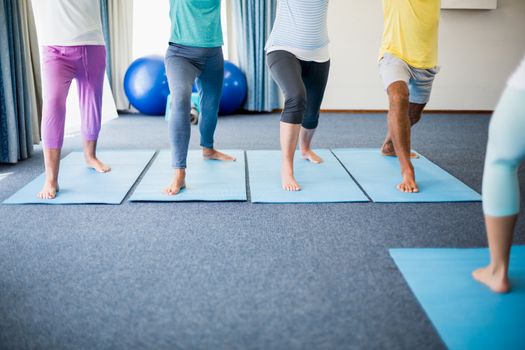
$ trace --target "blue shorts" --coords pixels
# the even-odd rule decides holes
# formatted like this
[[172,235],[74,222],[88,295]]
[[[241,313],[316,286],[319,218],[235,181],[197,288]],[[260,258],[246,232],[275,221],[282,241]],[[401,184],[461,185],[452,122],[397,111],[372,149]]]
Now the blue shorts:
[[379,71],[384,84],[385,90],[393,83],[399,81],[403,81],[409,86],[409,103],[425,104],[429,101],[433,82],[436,74],[439,72],[439,67],[424,69],[415,68],[409,65],[404,61],[396,56],[386,52],[379,62]]

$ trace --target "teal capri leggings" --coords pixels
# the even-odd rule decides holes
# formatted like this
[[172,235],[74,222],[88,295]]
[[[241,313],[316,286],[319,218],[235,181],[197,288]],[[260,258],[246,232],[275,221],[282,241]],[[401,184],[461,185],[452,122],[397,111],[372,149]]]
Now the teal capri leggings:
[[518,168],[521,162],[525,157],[525,90],[507,87],[498,103],[490,124],[487,150],[483,180],[483,209],[485,215],[499,217],[516,215],[519,211],[519,195]]

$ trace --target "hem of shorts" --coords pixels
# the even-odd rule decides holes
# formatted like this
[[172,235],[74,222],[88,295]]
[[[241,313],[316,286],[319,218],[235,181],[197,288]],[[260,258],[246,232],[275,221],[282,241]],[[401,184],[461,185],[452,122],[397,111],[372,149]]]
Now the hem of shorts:
[[410,60],[406,58],[402,55],[401,54],[394,51],[388,50],[381,50],[378,58],[378,62],[383,58],[386,53],[393,55],[402,60],[408,65],[413,68],[418,69],[432,69],[436,67],[437,67],[437,62],[433,65],[429,66],[425,65],[420,65],[416,62]]

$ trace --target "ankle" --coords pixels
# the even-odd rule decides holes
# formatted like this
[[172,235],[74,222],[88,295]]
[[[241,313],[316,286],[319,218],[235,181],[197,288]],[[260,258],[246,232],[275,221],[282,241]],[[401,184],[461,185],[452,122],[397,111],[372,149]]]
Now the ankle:
[[285,175],[293,176],[293,167],[288,165],[283,164],[283,166],[281,168],[281,173]]
[[488,267],[488,270],[491,275],[495,277],[503,280],[507,278],[506,277],[508,272],[507,265],[506,267],[504,263],[498,263],[494,264],[490,264]]
[[53,186],[56,186],[58,183],[58,179],[54,178],[46,178],[46,181],[45,179],[46,184]]
[[401,170],[402,175],[410,176],[414,176],[414,168],[412,164],[410,163],[402,167],[402,172]]
[[301,147],[301,149],[300,149],[302,154],[305,155],[303,154],[307,154],[313,151],[312,150],[310,147]]
[[215,153],[217,151],[213,148],[211,148],[203,147],[202,149],[202,153],[205,155],[211,155]]

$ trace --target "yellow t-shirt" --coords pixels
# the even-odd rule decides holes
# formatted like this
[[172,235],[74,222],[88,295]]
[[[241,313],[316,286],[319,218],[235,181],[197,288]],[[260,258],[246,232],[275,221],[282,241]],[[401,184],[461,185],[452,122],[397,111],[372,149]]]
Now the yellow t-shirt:
[[379,59],[383,57],[384,53],[390,53],[402,59],[410,65],[416,68],[426,69],[435,67],[437,64],[437,55],[439,22],[440,12],[440,0],[383,0],[384,30]]

